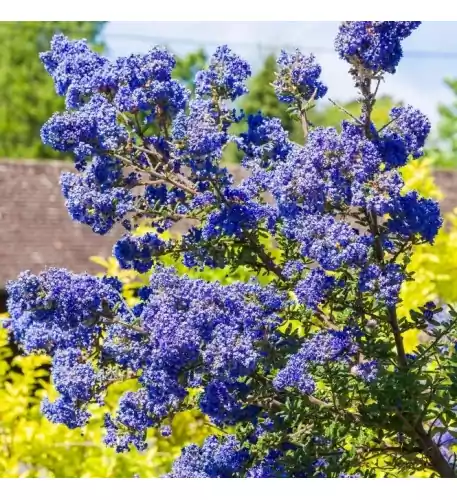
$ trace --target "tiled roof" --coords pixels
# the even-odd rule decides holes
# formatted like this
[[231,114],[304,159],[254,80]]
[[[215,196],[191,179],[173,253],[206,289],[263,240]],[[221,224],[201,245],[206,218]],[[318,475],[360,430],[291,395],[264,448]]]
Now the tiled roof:
[[100,268],[89,261],[89,257],[94,255],[111,256],[112,247],[117,238],[115,234],[102,237],[93,233],[89,227],[72,221],[68,213],[60,190],[59,179],[61,172],[74,170],[73,166],[68,163],[49,161],[0,160],[0,289],[7,280],[15,278],[19,272],[28,269],[35,273],[47,266],[67,267],[76,272],[99,272]]

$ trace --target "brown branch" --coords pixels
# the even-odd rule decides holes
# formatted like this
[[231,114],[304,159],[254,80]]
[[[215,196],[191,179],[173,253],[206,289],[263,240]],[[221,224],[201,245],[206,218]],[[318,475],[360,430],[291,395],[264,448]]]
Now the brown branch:
[[[180,182],[176,181],[165,175],[159,173],[155,171],[150,171],[149,174],[157,179],[161,179],[164,183],[168,183],[192,195],[196,195],[197,191],[187,186],[180,183]],[[119,154],[114,154],[114,157],[122,161],[128,165],[137,168],[136,164]]]

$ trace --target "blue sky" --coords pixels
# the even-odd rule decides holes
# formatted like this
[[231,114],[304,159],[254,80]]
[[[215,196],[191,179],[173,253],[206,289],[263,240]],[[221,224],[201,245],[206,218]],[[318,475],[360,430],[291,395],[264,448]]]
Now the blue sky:
[[[333,51],[333,40],[339,23],[332,22],[220,22],[110,22],[104,31],[110,57],[114,57],[135,52],[146,52],[151,45],[166,45],[180,55],[203,46],[210,54],[218,44],[227,43],[239,54],[250,62],[254,70],[259,67],[263,58],[274,49],[299,47],[305,51],[313,51],[323,67],[322,77],[329,88],[329,97],[342,101],[350,99],[355,96],[351,79],[347,73],[347,64],[339,60]],[[420,108],[436,125],[438,104],[452,102],[452,95],[442,81],[447,77],[457,77],[457,22],[425,22],[404,43],[405,56],[399,66],[396,75],[387,77],[381,88],[381,93],[389,93],[395,97]],[[434,52],[443,54],[424,57],[423,53]]]

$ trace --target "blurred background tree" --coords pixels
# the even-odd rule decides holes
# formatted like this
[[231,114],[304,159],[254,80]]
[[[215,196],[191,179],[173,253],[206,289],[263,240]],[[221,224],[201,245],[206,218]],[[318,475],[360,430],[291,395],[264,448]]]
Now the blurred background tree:
[[449,90],[454,94],[455,99],[451,105],[441,105],[438,107],[439,117],[437,132],[433,146],[430,150],[430,154],[436,164],[442,168],[457,168],[457,79],[447,78],[445,83]]
[[202,48],[194,52],[191,52],[182,57],[176,57],[176,65],[173,72],[173,77],[180,80],[193,92],[195,89],[194,80],[197,72],[205,67],[208,56]]
[[61,154],[42,144],[40,137],[40,130],[44,122],[54,113],[63,109],[63,98],[56,96],[52,82],[39,59],[38,53],[49,50],[49,44],[54,33],[61,32],[72,38],[86,38],[94,49],[103,50],[102,32],[106,23],[81,21],[76,22],[59,21],[55,22],[0,22],[0,45],[1,49],[0,66],[0,157],[19,158],[63,158]]

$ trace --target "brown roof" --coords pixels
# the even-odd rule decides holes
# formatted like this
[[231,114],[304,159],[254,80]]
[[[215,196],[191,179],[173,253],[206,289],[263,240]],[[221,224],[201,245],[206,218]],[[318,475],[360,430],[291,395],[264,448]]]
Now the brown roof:
[[[36,273],[48,266],[66,267],[75,272],[98,272],[101,268],[89,261],[89,257],[96,255],[107,257],[111,255],[113,245],[121,233],[120,229],[105,236],[95,235],[89,227],[72,221],[65,207],[59,184],[59,176],[62,171],[74,171],[71,163],[51,161],[0,160],[0,290],[7,280],[13,279],[22,271],[28,269]],[[446,170],[435,172],[436,181],[446,197],[442,204],[443,211],[447,212],[457,206],[457,171]],[[238,166],[231,169],[237,179],[245,176]]]
[[448,213],[453,211],[457,206],[457,169],[448,169],[444,170],[435,170],[433,173],[434,178],[437,185],[443,193],[444,198],[441,202],[441,209],[443,213]]
[[52,161],[0,160],[0,289],[7,280],[15,278],[19,272],[29,269],[33,272],[37,273],[47,266],[68,267],[75,272],[100,272],[100,267],[90,262],[89,257],[96,255],[107,257],[111,255],[112,247],[117,238],[113,233],[102,237],[93,233],[89,227],[72,221],[65,206],[59,183],[60,172],[74,170],[72,164],[68,163]]

